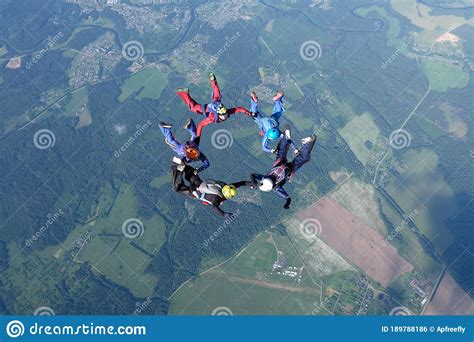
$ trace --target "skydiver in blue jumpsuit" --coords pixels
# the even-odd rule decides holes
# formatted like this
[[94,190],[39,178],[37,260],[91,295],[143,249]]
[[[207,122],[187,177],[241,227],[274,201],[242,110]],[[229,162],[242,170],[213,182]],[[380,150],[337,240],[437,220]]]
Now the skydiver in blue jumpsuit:
[[[251,92],[251,102],[250,111],[260,130],[260,134],[263,136],[262,143],[262,151],[269,153],[276,153],[278,149],[270,149],[268,146],[269,142],[283,137],[284,133],[279,130],[279,120],[285,110],[283,106],[283,99],[284,95],[283,91],[278,91],[276,95],[273,97],[274,105],[271,117],[267,116],[259,110],[258,103],[258,98],[255,92]],[[296,151],[296,147],[290,139],[291,148]]]
[[194,122],[190,117],[183,127],[190,133],[191,139],[183,144],[179,143],[175,138],[171,130],[172,126],[173,125],[162,122],[160,122],[159,126],[162,133],[165,137],[165,142],[176,152],[180,159],[187,163],[194,162],[200,160],[203,164],[199,168],[195,169],[194,174],[196,174],[202,171],[210,166],[210,163],[206,156],[200,151],[199,146],[199,138],[197,135],[197,129]]

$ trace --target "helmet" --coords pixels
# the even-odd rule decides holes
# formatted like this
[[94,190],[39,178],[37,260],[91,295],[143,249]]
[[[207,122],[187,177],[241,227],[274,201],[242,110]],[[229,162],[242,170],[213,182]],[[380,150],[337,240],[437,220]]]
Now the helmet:
[[188,146],[186,149],[186,157],[190,160],[194,160],[200,157],[200,152],[197,148],[192,146]]
[[262,191],[267,192],[271,191],[273,188],[273,181],[269,178],[263,178],[259,185],[259,189]]
[[219,115],[223,115],[227,114],[227,108],[220,103],[217,108],[217,112]]
[[224,185],[222,188],[222,193],[226,199],[229,199],[233,197],[237,194],[237,190],[235,186],[233,185]]
[[280,132],[277,128],[273,128],[269,130],[268,130],[266,134],[268,138],[272,140],[276,139],[280,136]]

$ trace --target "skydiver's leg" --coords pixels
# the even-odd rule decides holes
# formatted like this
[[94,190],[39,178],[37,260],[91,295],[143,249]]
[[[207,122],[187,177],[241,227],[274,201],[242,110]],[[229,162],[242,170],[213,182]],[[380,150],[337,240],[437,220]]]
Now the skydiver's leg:
[[180,144],[174,137],[174,136],[171,130],[171,125],[166,124],[164,123],[160,123],[159,127],[161,132],[165,137],[165,142],[175,151],[179,148]]
[[277,147],[277,152],[276,163],[274,164],[281,162],[286,162],[287,160],[287,155],[289,148],[291,144],[291,140],[286,139],[284,136],[280,139],[280,140]]
[[221,101],[221,97],[222,97],[220,89],[218,84],[216,80],[212,80],[211,78],[210,82],[212,89],[212,102],[219,101]]
[[173,191],[182,194],[186,196],[193,197],[191,192],[189,188],[184,183],[183,176],[183,172],[178,170],[178,166],[174,164],[171,168],[172,178],[172,185]]
[[277,97],[278,95],[274,97],[274,105],[271,117],[275,119],[278,123],[279,121],[279,120],[284,111],[283,102],[283,97],[285,96],[281,95],[280,97]]
[[191,168],[192,171],[189,173],[189,177],[188,179],[190,183],[190,185],[189,187],[191,191],[196,191],[199,187],[201,185],[202,181],[199,176],[194,174],[194,169]]
[[300,168],[300,167],[306,163],[311,160],[311,153],[313,148],[316,141],[316,136],[314,135],[310,141],[306,143],[303,143],[300,153],[296,156],[292,162],[294,165],[294,172]]
[[258,100],[258,98],[255,92],[251,92],[251,105],[249,110],[251,113],[255,113],[255,114],[259,113]]
[[203,114],[203,110],[202,105],[198,103],[190,96],[189,91],[177,91],[176,93],[183,101],[188,107],[191,111],[196,113],[199,114]]
[[191,139],[190,140],[194,142],[198,145],[199,145],[199,138],[197,135],[197,128],[194,122],[190,117],[186,122],[183,127],[184,128],[190,133],[191,137]]

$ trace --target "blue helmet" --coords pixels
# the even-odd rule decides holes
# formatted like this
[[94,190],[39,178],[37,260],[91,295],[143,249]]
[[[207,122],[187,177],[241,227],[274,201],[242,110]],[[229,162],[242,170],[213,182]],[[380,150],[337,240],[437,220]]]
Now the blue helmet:
[[268,130],[266,134],[268,138],[272,140],[276,139],[280,136],[280,132],[277,128],[273,128],[269,130]]

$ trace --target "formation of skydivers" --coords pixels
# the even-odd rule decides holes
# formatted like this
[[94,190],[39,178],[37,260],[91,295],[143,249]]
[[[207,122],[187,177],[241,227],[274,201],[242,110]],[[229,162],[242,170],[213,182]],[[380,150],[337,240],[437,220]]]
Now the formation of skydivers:
[[[273,98],[274,105],[271,117],[267,116],[259,110],[257,93],[251,92],[250,110],[240,107],[226,108],[221,102],[222,95],[215,76],[212,72],[209,76],[212,91],[212,102],[204,104],[197,103],[191,96],[188,88],[179,88],[176,93],[184,102],[190,110],[206,117],[196,125],[190,117],[183,126],[190,134],[190,139],[184,143],[178,142],[174,137],[171,124],[160,122],[160,129],[165,137],[165,142],[176,152],[171,169],[173,191],[198,200],[209,206],[219,215],[228,220],[233,214],[225,212],[219,206],[225,201],[235,196],[239,187],[248,186],[253,189],[257,188],[264,192],[274,191],[285,200],[284,208],[289,210],[291,198],[283,188],[286,181],[290,179],[301,166],[309,161],[317,136],[314,135],[301,139],[302,145],[298,149],[292,140],[290,128],[288,124],[281,131],[279,121],[284,111],[283,101],[284,95],[283,91],[278,91]],[[223,122],[236,113],[242,113],[252,118],[258,126],[259,132],[262,137],[262,148],[264,152],[276,154],[276,160],[270,171],[265,174],[252,173],[250,180],[231,183],[215,180],[202,180],[197,174],[210,166],[210,162],[198,146],[203,128],[209,124]],[[287,158],[287,154],[291,147],[295,156],[291,162]],[[269,148],[270,141],[278,141],[275,148]],[[189,165],[201,161],[201,166],[195,168]]]

